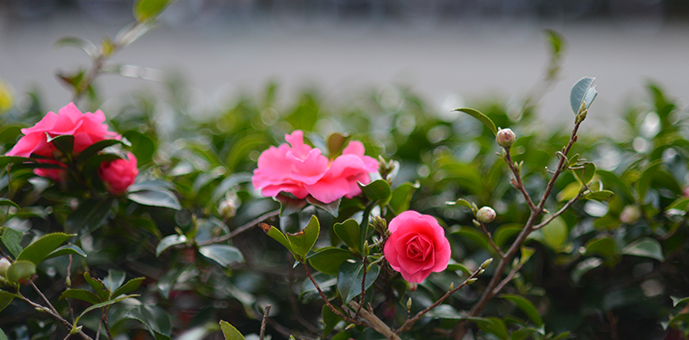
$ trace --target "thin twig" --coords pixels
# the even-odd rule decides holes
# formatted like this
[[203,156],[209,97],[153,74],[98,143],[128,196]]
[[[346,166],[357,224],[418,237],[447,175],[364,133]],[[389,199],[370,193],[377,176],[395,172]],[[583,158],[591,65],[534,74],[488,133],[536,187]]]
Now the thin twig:
[[[319,333],[318,329],[302,317],[301,313],[297,305],[297,300],[296,302],[295,294],[288,294],[290,304],[294,317],[301,325],[305,327],[311,332],[315,334]],[[290,265],[289,270],[287,275],[288,277],[288,284],[289,292],[293,292],[294,280],[295,282],[294,275],[294,266]],[[288,256],[292,257],[291,255]]]
[[279,215],[280,210],[276,210],[264,214],[260,216],[255,219],[250,221],[238,228],[233,231],[229,234],[214,238],[198,243],[199,246],[225,242],[246,231],[255,226],[259,223]]
[[548,224],[557,217],[563,213],[577,201],[582,196],[584,191],[580,191],[577,195],[566,203],[563,207],[553,214],[548,217],[547,219],[540,223],[534,226],[533,227],[534,230],[540,229]]
[[326,304],[336,315],[344,320],[349,323],[353,323],[361,326],[361,322],[347,316],[342,313],[333,306],[325,295],[316,281],[313,277],[309,270],[307,265],[302,262],[303,265],[307,274],[307,275],[314,285],[319,293]]
[[[52,310],[34,302],[24,296],[20,293],[17,295],[24,301],[36,309],[47,313],[59,321],[64,325],[71,331],[73,329],[73,325],[62,317],[57,313]],[[79,334],[84,340],[94,340],[81,330],[80,330],[75,334]]]
[[487,236],[492,247],[494,248],[501,258],[505,258],[505,255],[500,248],[495,243],[492,237],[492,236],[487,230],[484,224],[484,223],[479,221],[480,226],[485,235]]
[[514,277],[517,272],[521,269],[525,262],[526,261],[519,261],[517,265],[518,266],[513,267],[512,269],[504,279],[497,285],[493,291],[493,295],[497,295],[507,283],[511,281]]
[[261,324],[259,339],[262,340],[264,340],[265,334],[266,323],[268,319],[270,310],[271,309],[271,305],[266,305],[264,308],[264,313],[263,318]]
[[50,302],[44,294],[40,290],[35,284],[34,282],[31,282],[31,285],[34,289],[41,297],[46,303],[49,307],[55,314],[59,315],[59,314],[55,308]]
[[370,327],[389,339],[394,340],[401,340],[397,333],[390,328],[371,311],[364,309],[362,309],[360,305],[353,300],[352,300],[347,304],[351,307],[355,309],[361,309],[361,317],[365,319],[369,323]]
[[511,157],[510,148],[504,148],[505,152],[505,161],[512,172],[514,176],[513,180],[513,184],[522,194],[527,204],[532,212],[536,210],[536,207],[527,191],[526,191],[522,181],[521,175],[519,170],[515,166],[515,164]]

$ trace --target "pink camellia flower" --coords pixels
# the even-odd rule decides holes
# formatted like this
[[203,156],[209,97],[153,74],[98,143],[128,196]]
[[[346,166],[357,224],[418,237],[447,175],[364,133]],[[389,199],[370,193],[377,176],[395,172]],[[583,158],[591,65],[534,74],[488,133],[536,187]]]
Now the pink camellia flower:
[[433,272],[440,272],[446,269],[451,255],[451,250],[449,242],[445,236],[444,230],[433,216],[420,214],[414,211],[406,211],[391,220],[388,228],[391,233],[384,246],[384,254],[393,269],[400,272],[403,278],[412,283],[420,283]]
[[303,143],[303,131],[297,130],[290,135],[286,135],[285,139],[291,145],[283,144],[276,148],[272,146],[260,155],[258,161],[258,168],[253,172],[252,183],[255,188],[261,190],[262,195],[269,197],[275,197],[281,192],[289,193],[300,199],[305,198],[309,193],[306,187],[314,184],[323,177],[328,169],[328,160],[320,151]]
[[88,112],[84,113],[80,112],[73,103],[69,103],[68,105],[60,109],[57,114],[50,112],[40,121],[30,128],[26,128],[21,130],[24,135],[6,155],[13,156],[29,157],[34,154],[46,157],[53,157],[53,153],[56,149],[53,144],[47,142],[47,135],[54,137],[62,135],[74,135],[75,139],[74,142],[73,153],[78,154],[89,146],[96,142],[106,139],[117,138],[119,137],[116,133],[108,131],[108,126],[104,123],[105,117],[102,111],[98,110],[93,113]]
[[322,178],[314,184],[305,186],[309,193],[318,200],[325,203],[330,203],[342,197],[351,198],[362,193],[357,183],[368,184],[370,180],[369,174],[378,170],[378,162],[371,157],[363,155],[365,150],[363,144],[358,141],[352,141],[343,151],[342,155],[337,157],[332,163]]
[[109,162],[103,162],[98,169],[98,175],[103,181],[108,192],[117,195],[124,193],[129,186],[133,184],[139,172],[137,168],[137,159],[131,152],[127,152],[127,159],[119,159]]

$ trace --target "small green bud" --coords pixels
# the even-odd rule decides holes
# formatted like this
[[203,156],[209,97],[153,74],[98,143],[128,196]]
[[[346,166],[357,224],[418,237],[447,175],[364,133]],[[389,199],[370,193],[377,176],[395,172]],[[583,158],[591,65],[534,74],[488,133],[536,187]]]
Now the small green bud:
[[478,273],[479,275],[484,273],[485,271],[485,269],[480,269]]
[[75,324],[70,332],[71,335],[76,334],[80,332],[83,326],[76,326],[76,324]]
[[506,129],[500,129],[497,133],[496,140],[498,144],[504,148],[510,148],[515,141],[516,140],[516,136],[514,132],[510,129]]
[[374,216],[371,220],[370,225],[375,231],[381,235],[385,235],[387,231],[387,224],[386,220],[379,216]]
[[411,309],[412,305],[412,298],[410,297],[407,302],[406,305],[406,309],[409,310]]
[[0,277],[5,277],[8,270],[11,264],[7,258],[3,257],[1,258],[0,259]]
[[478,210],[478,211],[476,215],[477,219],[482,223],[488,223],[492,222],[495,218],[496,217],[496,213],[491,207],[485,206]]
[[223,218],[227,219],[231,218],[235,216],[239,205],[239,199],[236,193],[230,191],[226,193],[225,198],[219,202],[218,211]]
[[65,283],[66,287],[71,287],[71,279],[69,275],[68,274],[65,280]]
[[485,260],[480,266],[481,269],[485,269],[492,263],[493,259],[494,258],[490,258],[486,260]]
[[469,284],[472,284],[477,281],[477,278],[472,278],[466,281],[468,285]]
[[449,291],[452,291],[454,288],[454,282],[451,282],[449,289]]
[[344,330],[346,331],[351,329],[355,327],[356,325],[354,323],[350,323],[350,324],[346,326]]

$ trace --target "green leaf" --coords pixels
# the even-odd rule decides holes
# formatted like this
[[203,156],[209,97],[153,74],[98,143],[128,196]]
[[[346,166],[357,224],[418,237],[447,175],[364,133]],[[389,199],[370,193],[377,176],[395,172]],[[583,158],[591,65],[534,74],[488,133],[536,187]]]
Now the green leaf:
[[573,171],[578,181],[583,185],[588,185],[593,178],[596,172],[596,166],[592,163],[588,162],[580,165],[584,168],[578,169],[574,169]]
[[575,269],[571,273],[572,280],[574,283],[578,283],[585,273],[589,271],[598,267],[604,263],[602,259],[594,257],[590,257],[592,258],[587,258],[582,261],[576,265]]
[[83,228],[91,232],[97,229],[104,224],[107,217],[109,216],[114,199],[113,197],[108,197],[104,199],[89,199],[82,202],[77,209],[68,216],[65,222],[65,230],[74,233],[78,232]]
[[320,229],[320,225],[317,217],[313,214],[308,224],[303,230],[293,234],[288,232],[286,236],[293,254],[298,261],[303,262],[303,261],[308,253],[314,245],[319,235]]
[[138,22],[142,22],[147,20],[154,19],[160,14],[166,6],[172,2],[172,0],[137,0],[134,5],[133,10],[134,16]]
[[7,165],[20,163],[37,163],[36,159],[31,158],[16,156],[8,156],[0,155],[0,169],[4,169]]
[[661,160],[657,160],[649,164],[643,172],[640,177],[636,184],[639,202],[640,204],[644,204],[646,201],[646,195],[649,188],[652,180],[662,165],[663,163],[662,158]]
[[156,190],[144,190],[133,192],[130,191],[127,195],[127,198],[136,203],[147,206],[163,207],[178,210],[182,209],[179,201],[175,194],[168,190],[160,188]]
[[327,305],[323,305],[322,310],[322,317],[324,325],[324,329],[323,331],[325,335],[329,335],[334,329],[334,328],[342,319],[330,309]]
[[689,198],[685,197],[680,197],[680,198],[676,200],[667,207],[667,210],[676,209],[676,210],[685,211],[689,210]]
[[341,223],[334,223],[333,230],[335,233],[345,244],[356,252],[360,254],[361,250],[359,246],[360,240],[361,229],[358,223],[353,219],[348,219]]
[[634,202],[635,200],[629,185],[623,182],[621,178],[611,171],[603,170],[598,169],[596,173],[603,181],[607,187],[612,187],[615,193],[621,194],[628,202]]
[[681,313],[673,317],[672,316],[667,325],[670,326],[680,323],[684,323],[689,324],[689,313]]
[[522,245],[520,248],[521,257],[520,258],[520,264],[525,264],[535,252],[535,249]]
[[433,318],[441,319],[454,320],[462,320],[465,316],[452,306],[444,304],[441,304],[427,313],[425,316]]
[[301,209],[305,207],[307,203],[306,200],[292,197],[280,193],[273,199],[280,203],[281,207],[280,216],[286,216],[301,211]]
[[143,323],[149,330],[149,331],[155,340],[170,340],[170,335],[172,328],[170,317],[161,307],[145,305],[142,304],[131,310],[124,316],[127,318],[137,320]]
[[[0,312],[10,304],[15,297],[19,298],[20,297],[16,294],[1,290],[0,291]],[[0,329],[0,340],[2,340],[4,335],[5,334],[1,332],[2,330]],[[7,340],[6,336],[4,339]]]
[[69,289],[64,291],[61,295],[59,299],[63,299],[70,298],[76,299],[94,304],[102,302],[102,300],[94,293],[90,291],[82,289]]
[[84,276],[87,283],[89,284],[101,301],[106,301],[110,298],[110,293],[103,282],[101,280],[91,277],[89,273],[85,271]]
[[599,191],[591,192],[583,196],[584,199],[594,200],[599,201],[603,201],[609,198],[615,193],[609,190],[601,190]]
[[445,271],[449,271],[453,272],[460,271],[467,275],[471,275],[473,273],[472,272],[469,268],[462,264],[458,263],[449,263]]
[[446,202],[447,205],[453,206],[455,205],[460,206],[464,206],[468,208],[475,214],[474,207],[471,203],[464,199],[461,199],[461,198],[454,202]]
[[558,33],[552,30],[548,29],[545,30],[545,31],[547,35],[547,41],[549,42],[551,49],[551,53],[554,55],[560,54],[564,46],[564,40],[562,36]]
[[17,261],[30,261],[37,265],[45,259],[48,255],[59,247],[59,246],[70,238],[77,235],[73,234],[57,233],[52,233],[50,234],[46,234],[30,244],[17,256]]
[[327,143],[328,155],[330,159],[332,159],[341,154],[341,153],[347,144],[351,137],[350,135],[338,133],[333,133],[327,137]]
[[233,263],[243,262],[245,261],[243,256],[239,249],[235,247],[227,245],[217,245],[210,245],[204,246],[199,248],[199,252],[204,256],[216,262],[224,267],[229,267]]
[[509,337],[506,326],[503,320],[499,318],[495,317],[480,318],[474,317],[466,318],[466,319],[475,323],[482,331],[496,335],[500,339],[506,340],[510,338]]
[[23,249],[21,246],[21,242],[23,237],[23,233],[8,227],[2,227],[0,229],[4,229],[3,233],[1,238],[2,242],[12,255],[16,258]]
[[508,294],[504,294],[500,296],[500,297],[509,301],[513,303],[528,316],[535,325],[539,327],[543,325],[543,321],[538,311],[531,301],[523,297],[518,295]]
[[[362,282],[364,278],[364,271],[365,269],[362,262],[358,260],[346,260],[339,268],[337,284],[338,290],[345,304],[346,304],[353,298],[361,294]],[[372,265],[371,270],[366,273],[366,279],[364,289],[368,289],[373,284],[377,278],[381,267],[377,265]]]
[[118,144],[125,146],[130,146],[130,144],[123,142],[125,141],[114,139],[106,139],[95,143],[91,145],[85,149],[78,155],[76,159],[78,164],[82,164],[89,160],[89,159],[97,154],[102,150],[108,147]]
[[85,39],[77,37],[64,37],[59,39],[55,43],[56,47],[73,46],[79,48],[86,52],[89,57],[94,58],[98,55],[98,48],[91,42]]
[[313,268],[323,273],[331,275],[337,275],[340,265],[347,260],[353,258],[353,254],[349,251],[340,248],[332,247],[320,248],[314,253],[308,256],[309,262]]
[[123,133],[123,137],[131,143],[131,147],[130,149],[137,159],[137,165],[140,166],[149,163],[152,159],[155,152],[155,144],[152,139],[143,134],[139,132],[134,130],[130,130]]
[[47,138],[47,142],[52,144],[64,155],[71,155],[73,150],[75,137],[72,135],[59,135],[54,137],[50,137],[46,132]]
[[102,280],[105,287],[110,293],[109,298],[111,299],[115,297],[111,294],[122,286],[126,278],[126,273],[112,269],[108,271],[108,275]]
[[365,196],[371,201],[383,206],[387,204],[390,201],[392,193],[389,183],[383,179],[379,179],[364,185],[359,182],[358,184],[362,191]]
[[675,307],[680,304],[685,303],[689,303],[689,297],[682,298],[678,298],[674,297],[671,296],[671,300],[673,301],[673,307]]
[[595,97],[595,88],[591,93],[591,86],[595,79],[590,77],[585,77],[576,82],[571,90],[570,95],[570,104],[572,109],[575,114],[579,114],[582,105],[584,105],[587,109]]
[[98,303],[88,307],[75,319],[74,324],[77,324],[80,319],[85,315],[90,312],[97,309],[108,307],[125,299],[138,296],[137,294],[132,294],[134,295],[126,295],[113,299]]
[[635,256],[653,258],[663,263],[664,259],[662,248],[659,242],[655,239],[647,237],[636,241],[624,247],[621,252],[622,254]]
[[613,263],[618,255],[618,248],[616,243],[612,237],[606,236],[595,238],[588,241],[585,246],[587,256],[588,255],[599,255],[606,259],[609,263]]
[[18,260],[13,262],[7,270],[6,276],[7,280],[13,283],[17,283],[21,280],[31,277],[32,275],[36,273],[36,264],[32,262],[23,260]]
[[508,224],[504,224],[496,229],[493,235],[494,242],[500,247],[501,247],[512,237],[518,234],[523,230],[524,226],[521,224],[512,223]]
[[484,233],[473,227],[462,226],[459,230],[452,232],[452,234],[458,235],[462,238],[473,241],[477,245],[492,253],[496,252],[491,245],[487,237]]
[[578,181],[576,181],[569,184],[557,194],[557,197],[556,197],[558,201],[568,201],[572,199],[578,195],[582,187],[581,183]]
[[16,208],[20,208],[19,207],[16,203],[9,199],[5,198],[0,198],[0,206],[11,206]]
[[334,217],[338,217],[338,210],[341,199],[339,199],[330,203],[324,203],[310,196],[307,196],[305,201],[324,210],[331,214]]
[[420,186],[419,182],[413,183],[405,182],[393,190],[389,205],[392,209],[395,214],[399,214],[409,209],[410,204],[413,194]]
[[47,255],[45,259],[48,259],[60,256],[72,254],[73,255],[78,255],[83,257],[87,257],[87,255],[81,248],[77,246],[72,244],[70,244],[59,247]]
[[288,240],[284,234],[279,230],[273,226],[264,223],[260,223],[259,226],[267,235],[277,241],[281,244],[291,252],[293,252],[290,244]]
[[535,328],[530,327],[524,328],[523,328],[516,330],[510,334],[510,340],[525,340],[530,338],[535,334],[542,334],[544,333],[540,330]]
[[553,250],[558,251],[561,249],[567,240],[569,232],[567,225],[562,217],[558,216],[545,226],[541,228],[541,230],[545,244],[552,248]]
[[164,251],[168,248],[175,245],[182,244],[187,242],[187,237],[184,235],[178,235],[174,234],[165,237],[159,242],[156,248],[156,256],[158,257]]
[[139,278],[135,278],[128,281],[123,285],[122,285],[114,291],[111,295],[111,297],[115,298],[123,294],[126,294],[135,290],[138,289],[141,284],[145,279],[145,277],[137,277]]
[[466,113],[477,119],[492,131],[494,135],[497,135],[497,129],[493,121],[488,117],[484,114],[477,110],[469,108],[459,108],[454,110],[454,111],[458,111]]
[[222,332],[225,338],[225,340],[245,340],[244,336],[233,326],[227,322],[221,320],[219,324]]

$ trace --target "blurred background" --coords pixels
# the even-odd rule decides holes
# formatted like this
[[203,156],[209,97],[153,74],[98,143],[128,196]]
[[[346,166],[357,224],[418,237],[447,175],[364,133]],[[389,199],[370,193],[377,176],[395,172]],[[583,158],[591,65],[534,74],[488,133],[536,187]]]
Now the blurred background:
[[[564,35],[567,45],[561,79],[542,100],[539,114],[545,122],[571,122],[568,96],[571,85],[582,76],[597,77],[598,100],[590,129],[606,132],[615,129],[619,111],[628,104],[646,100],[643,88],[648,81],[658,82],[671,96],[689,99],[689,0],[250,0],[179,0],[164,11],[160,26],[114,56],[113,61],[146,69],[130,68],[135,75],[149,80],[104,75],[98,82],[103,99],[139,91],[159,91],[162,86],[154,81],[176,76],[184,81],[193,105],[212,111],[234,101],[239,94],[256,95],[271,81],[280,85],[279,99],[288,100],[304,89],[316,89],[331,102],[344,101],[367,90],[384,91],[401,86],[417,93],[441,113],[490,97],[508,101],[521,99],[543,78],[550,54],[543,29],[552,29]],[[0,0],[0,78],[10,85],[16,95],[37,89],[51,111],[71,100],[70,92],[56,78],[57,71],[71,72],[90,63],[86,54],[73,47],[56,48],[54,42],[63,36],[76,36],[98,42],[134,20],[131,11],[133,0]]]

